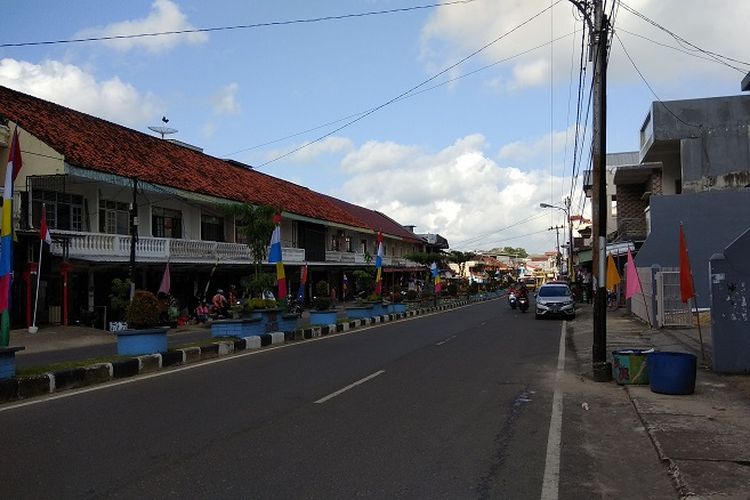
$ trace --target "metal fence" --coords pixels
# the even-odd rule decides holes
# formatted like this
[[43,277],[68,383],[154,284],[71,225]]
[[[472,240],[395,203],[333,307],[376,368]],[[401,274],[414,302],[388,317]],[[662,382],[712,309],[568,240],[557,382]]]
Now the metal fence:
[[679,268],[664,268],[654,267],[652,268],[638,268],[638,274],[643,289],[631,297],[631,310],[636,316],[658,328],[665,327],[692,327],[691,309],[689,304],[682,303],[680,295]]
[[657,280],[657,319],[659,327],[692,327],[692,322],[690,304],[681,302],[679,269],[667,269],[663,268],[656,274]]

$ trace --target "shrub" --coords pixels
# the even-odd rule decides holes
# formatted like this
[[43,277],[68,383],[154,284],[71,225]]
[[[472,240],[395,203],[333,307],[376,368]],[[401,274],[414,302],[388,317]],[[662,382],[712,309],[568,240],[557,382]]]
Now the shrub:
[[415,290],[407,290],[406,295],[406,299],[409,300],[416,300],[418,297],[418,292]]
[[331,305],[329,286],[327,282],[322,280],[318,282],[315,286],[315,295],[313,303],[315,309],[319,311],[323,311],[329,309]]
[[373,302],[378,302],[382,301],[382,297],[379,295],[375,293],[373,293],[368,296],[368,301]]
[[129,328],[136,329],[145,329],[154,327],[159,325],[159,301],[153,293],[143,290],[139,290],[135,292],[133,299],[127,308],[126,319]]
[[266,309],[266,300],[261,298],[251,298],[253,299],[248,299],[245,303],[243,308],[245,312],[249,313],[257,309]]

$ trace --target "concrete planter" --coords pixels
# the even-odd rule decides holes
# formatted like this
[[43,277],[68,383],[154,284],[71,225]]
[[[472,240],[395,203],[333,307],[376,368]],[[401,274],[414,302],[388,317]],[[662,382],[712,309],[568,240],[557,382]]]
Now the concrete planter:
[[310,311],[310,324],[315,326],[335,324],[336,323],[337,315],[335,310],[328,310],[324,311]]
[[263,323],[265,326],[265,333],[278,331],[282,331],[280,328],[279,323],[282,318],[282,308],[276,308],[272,309],[267,309],[255,310],[260,313]]
[[387,306],[387,312],[391,314],[395,314],[404,313],[406,312],[407,308],[406,304],[402,303],[392,303]]
[[124,355],[128,356],[137,355],[153,354],[167,351],[167,335],[168,327],[157,327],[148,329],[129,329],[116,332],[117,338],[117,351],[118,355]]
[[16,367],[15,354],[19,351],[25,349],[25,347],[20,346],[18,347],[0,347],[0,380],[6,380],[14,377],[16,373]]
[[348,307],[345,309],[347,317],[350,319],[361,319],[371,317],[374,315],[374,308],[370,304],[365,306],[358,306]]
[[291,332],[296,330],[298,317],[296,314],[282,314],[278,322],[278,331],[287,332]]
[[211,322],[211,337],[230,337],[241,338],[256,335],[260,335],[266,333],[266,326],[261,317],[252,319],[243,319],[219,320]]

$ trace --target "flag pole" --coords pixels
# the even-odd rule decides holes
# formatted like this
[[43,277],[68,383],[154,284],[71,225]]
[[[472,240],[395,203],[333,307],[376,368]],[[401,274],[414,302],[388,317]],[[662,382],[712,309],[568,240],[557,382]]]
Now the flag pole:
[[[704,365],[706,362],[702,333],[699,314],[697,300],[697,298],[694,294],[693,301],[695,312],[697,326],[698,330],[700,347],[701,357],[701,361]],[[695,289],[694,283],[694,279],[691,272],[691,279],[693,283],[693,289]]]
[[[33,314],[32,325],[29,329],[29,333],[35,333],[39,330],[36,326],[37,309],[38,305],[39,291],[40,285],[41,269],[42,253],[44,244],[44,240],[40,238],[39,245],[39,254],[37,270],[37,278],[35,294],[34,310]],[[44,203],[42,206],[42,211],[46,210]]]
[[[642,282],[638,276],[638,281],[640,290],[643,298],[644,303],[644,307],[646,311],[646,314],[648,321],[650,329],[653,329],[654,327],[653,323],[651,322],[651,318],[646,298],[645,293],[643,289]],[[636,274],[637,272],[637,267],[636,269]]]

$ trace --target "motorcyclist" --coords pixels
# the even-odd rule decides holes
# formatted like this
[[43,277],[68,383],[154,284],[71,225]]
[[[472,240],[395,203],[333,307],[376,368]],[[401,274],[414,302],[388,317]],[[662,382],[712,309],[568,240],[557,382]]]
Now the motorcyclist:
[[517,298],[524,298],[528,299],[528,290],[525,283],[521,282],[517,286],[516,290],[516,294]]

